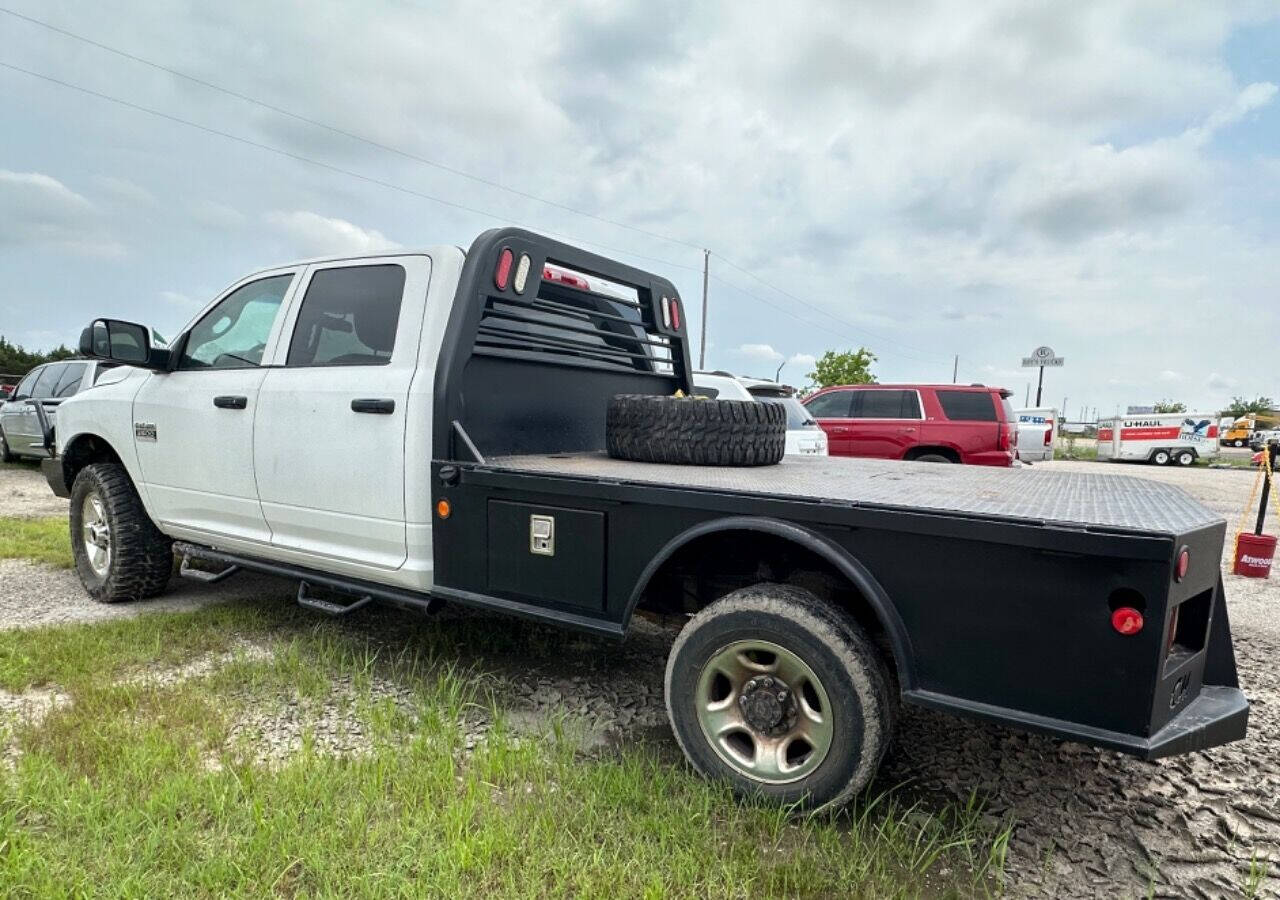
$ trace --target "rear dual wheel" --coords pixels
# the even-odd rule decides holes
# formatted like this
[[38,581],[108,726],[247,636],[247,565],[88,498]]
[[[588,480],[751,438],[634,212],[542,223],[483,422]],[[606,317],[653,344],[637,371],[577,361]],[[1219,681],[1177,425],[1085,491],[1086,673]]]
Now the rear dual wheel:
[[740,797],[760,797],[809,810],[841,807],[871,780],[889,745],[893,721],[888,670],[881,654],[854,620],[803,589],[784,584],[760,584],[731,593],[694,615],[679,635],[668,658],[665,687],[668,714],[678,742],[695,769],[707,777],[727,781]]

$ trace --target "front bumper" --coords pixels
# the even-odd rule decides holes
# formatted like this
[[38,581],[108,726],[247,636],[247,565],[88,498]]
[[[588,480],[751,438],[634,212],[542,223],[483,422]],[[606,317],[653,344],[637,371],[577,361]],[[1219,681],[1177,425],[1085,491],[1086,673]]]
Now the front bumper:
[[61,459],[56,457],[41,459],[41,471],[53,493],[58,497],[69,498],[70,492],[65,482],[65,477]]

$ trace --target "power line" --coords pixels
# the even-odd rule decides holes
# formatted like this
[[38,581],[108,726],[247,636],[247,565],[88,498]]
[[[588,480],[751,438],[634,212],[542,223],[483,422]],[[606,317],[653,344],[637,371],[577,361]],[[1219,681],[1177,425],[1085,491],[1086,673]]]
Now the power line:
[[609,218],[509,186],[493,180],[387,144],[361,134],[292,111],[132,53],[10,9],[0,7],[0,12],[29,23],[118,56],[270,111],[378,149],[463,178],[600,222],[696,250],[702,250],[700,245]]
[[[861,343],[862,339],[832,329],[814,322],[774,302],[749,291],[718,275],[711,273],[710,278],[726,286],[743,295],[793,318],[805,325],[822,332],[831,333],[850,341]],[[933,365],[933,361],[899,351],[891,351],[885,352],[877,352],[876,356],[892,356]]]
[[883,343],[894,344],[916,353],[923,354],[931,361],[943,361],[945,356],[932,353],[902,342],[882,336],[860,326],[856,326],[815,304],[810,302],[775,285],[721,254],[716,253],[717,257],[731,267],[748,276],[768,288],[802,305],[810,308],[831,319],[863,333],[873,340]]
[[151,115],[238,143],[402,193],[496,221],[534,230],[577,243],[631,256],[666,266],[699,272],[701,268],[665,259],[643,255],[628,249],[556,234],[539,227],[512,221],[506,216],[456,202],[309,157],[281,148],[195,122],[45,74],[0,61],[1,67],[137,111]]
[[[616,220],[509,186],[493,180],[385,143],[349,130],[293,111],[53,24],[1,6],[2,13],[93,47],[292,119],[445,172],[577,215],[650,237],[696,250],[704,249],[698,244]],[[918,360],[938,361],[946,357],[876,333],[839,317],[819,306],[781,288],[723,255],[715,253],[723,262],[769,289],[869,337],[882,345],[894,344],[915,354]],[[594,246],[693,271],[697,268],[600,244],[594,242]],[[207,128],[210,132],[284,154],[338,171],[344,170]],[[461,205],[419,193],[421,197],[503,221],[507,218],[477,211]],[[138,109],[198,127],[202,127],[159,112],[132,105]],[[18,70],[70,87],[79,87],[25,70]],[[364,178],[368,181],[401,190],[396,186],[370,178]],[[129,105],[125,102],[84,89],[89,93]]]

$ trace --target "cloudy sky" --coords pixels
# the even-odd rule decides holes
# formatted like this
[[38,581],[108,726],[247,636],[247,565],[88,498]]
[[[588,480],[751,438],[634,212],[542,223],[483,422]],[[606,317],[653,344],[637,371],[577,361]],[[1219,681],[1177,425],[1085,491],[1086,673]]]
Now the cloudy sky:
[[1021,402],[1034,373],[1017,365],[1036,346],[1049,343],[1068,363],[1046,377],[1046,402],[1102,410],[1169,397],[1211,410],[1235,394],[1280,396],[1280,4],[1218,2],[879,2],[694,4],[656,0],[500,4],[364,3],[0,0],[0,143],[0,334],[32,347],[69,342],[95,313],[142,320],[171,335],[230,281],[257,267],[327,252],[468,242],[482,229],[506,222],[534,227],[672,277],[691,308],[700,299],[702,246],[712,250],[707,366],[764,375],[802,383],[811,358],[830,348],[869,347],[881,381],[949,381],[957,353],[961,380],[1007,385]]

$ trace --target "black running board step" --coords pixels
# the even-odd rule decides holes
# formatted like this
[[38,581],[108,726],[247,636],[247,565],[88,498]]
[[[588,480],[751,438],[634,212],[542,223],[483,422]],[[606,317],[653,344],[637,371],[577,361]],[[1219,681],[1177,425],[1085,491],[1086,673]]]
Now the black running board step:
[[196,560],[227,566],[236,566],[244,570],[308,582],[312,585],[362,597],[369,594],[374,600],[401,608],[426,613],[436,612],[443,604],[443,599],[432,595],[330,574],[307,568],[233,553],[187,542],[175,542],[174,548],[177,553],[191,556]]
[[186,578],[208,584],[218,583],[242,571],[241,566],[234,564],[224,564],[224,568],[216,572],[196,568],[191,565],[191,559],[201,559],[200,555],[185,551],[182,556],[179,572],[180,577]]
[[[330,616],[343,616],[369,605],[374,599],[372,594],[352,595],[355,599],[350,603],[345,605],[313,596],[309,592],[310,585],[308,581],[302,580],[299,585],[297,601],[300,606]],[[328,589],[337,593],[346,593],[333,588]]]

